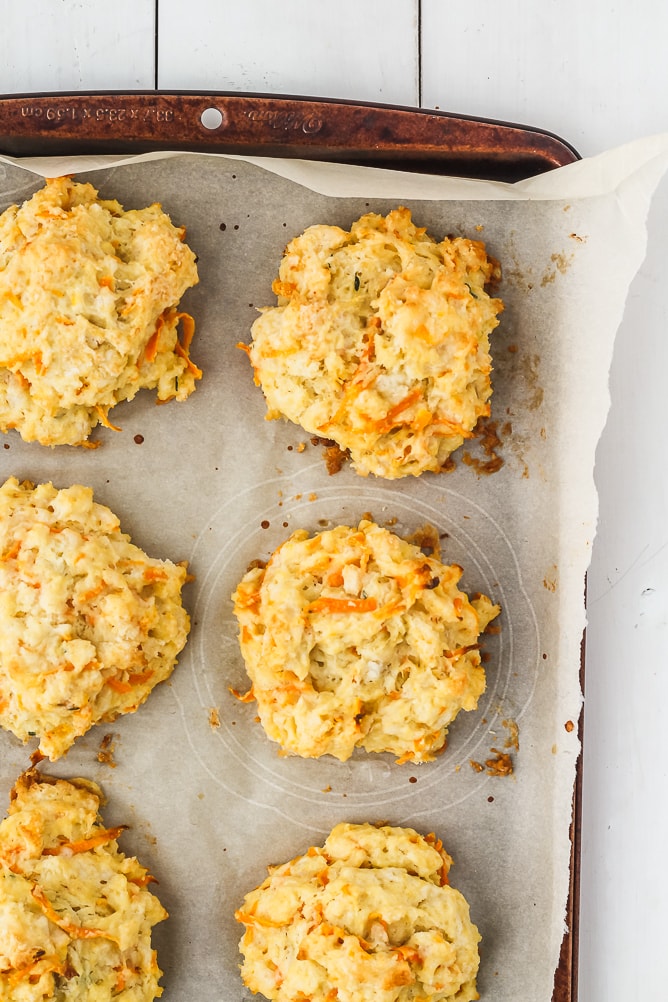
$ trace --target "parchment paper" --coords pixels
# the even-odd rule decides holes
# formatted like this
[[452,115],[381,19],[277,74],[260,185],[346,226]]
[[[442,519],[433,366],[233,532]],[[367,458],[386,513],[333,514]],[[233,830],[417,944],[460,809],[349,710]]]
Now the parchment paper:
[[[157,407],[147,392],[112,413],[122,432],[99,430],[97,451],[27,445],[11,432],[0,447],[0,475],[93,486],[97,500],[113,508],[136,543],[154,555],[189,561],[195,579],[184,594],[194,625],[176,672],[137,713],[92,731],[47,771],[60,776],[82,775],[100,782],[108,798],[106,822],[132,824],[120,843],[158,877],[157,892],[172,917],[155,931],[167,1002],[232,1002],[250,997],[239,979],[235,909],[267,868],[320,843],[338,821],[384,821],[436,832],[455,859],[452,882],[466,895],[482,936],[479,992],[488,1002],[549,1002],[563,933],[569,871],[571,802],[578,746],[580,644],[585,623],[584,582],[597,520],[593,454],[608,408],[607,380],[614,339],[630,283],[645,254],[645,222],[651,195],[668,162],[668,136],[663,134],[515,185],[409,175],[368,168],[184,154],[0,163],[1,207],[29,196],[42,183],[34,174],[85,173],[105,197],[118,198],[128,209],[160,200],[198,254],[201,283],[182,302],[198,323],[191,354],[205,376],[188,402]],[[348,225],[366,210],[383,212],[405,203],[436,238],[455,233],[482,239],[502,264],[505,311],[493,337],[494,383],[492,414],[501,438],[502,469],[483,477],[459,458],[454,472],[388,483],[344,470],[329,477],[319,448],[297,426],[264,420],[265,405],[237,342],[246,340],[258,307],[274,303],[270,288],[286,241],[315,221]],[[405,535],[429,522],[445,535],[443,557],[464,567],[463,586],[470,592],[483,591],[502,604],[501,633],[484,638],[488,686],[477,711],[461,715],[452,727],[447,750],[432,764],[397,766],[392,757],[360,754],[347,763],[280,757],[256,721],[254,706],[238,703],[229,690],[247,688],[229,596],[251,560],[266,557],[293,529],[355,523],[365,511]],[[0,736],[2,801],[32,752],[4,731]],[[511,752],[515,771],[508,778],[475,771],[469,763],[493,757],[492,748]],[[113,764],[97,761],[103,735],[112,734]],[[519,751],[507,747],[513,721],[519,726]]]

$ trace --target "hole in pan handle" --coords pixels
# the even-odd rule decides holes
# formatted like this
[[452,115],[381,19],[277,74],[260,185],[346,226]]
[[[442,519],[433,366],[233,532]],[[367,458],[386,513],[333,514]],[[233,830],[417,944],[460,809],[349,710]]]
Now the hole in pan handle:
[[578,154],[567,141],[536,128],[430,110],[339,100],[222,92],[156,92],[18,95],[0,98],[0,153],[12,156],[137,153],[165,149],[234,153],[259,156],[286,156],[364,164],[435,173],[512,180],[540,173],[578,159]]

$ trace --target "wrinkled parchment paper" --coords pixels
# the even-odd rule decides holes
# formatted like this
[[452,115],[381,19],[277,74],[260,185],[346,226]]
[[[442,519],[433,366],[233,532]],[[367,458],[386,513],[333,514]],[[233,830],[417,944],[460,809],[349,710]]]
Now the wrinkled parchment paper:
[[[191,354],[205,376],[188,402],[157,407],[148,392],[114,410],[112,419],[123,431],[99,430],[97,451],[25,445],[14,432],[3,437],[0,475],[90,485],[136,542],[153,555],[188,561],[195,578],[184,594],[194,625],[176,672],[137,713],[93,730],[62,760],[43,769],[60,776],[82,775],[100,782],[107,796],[106,823],[131,823],[120,845],[138,856],[158,879],[157,892],[172,916],[155,933],[167,1002],[232,1002],[250,997],[239,980],[237,944],[242,931],[232,916],[246,892],[263,880],[267,865],[290,858],[322,840],[338,821],[382,821],[437,832],[456,861],[451,880],[466,896],[482,935],[479,992],[488,1002],[549,1002],[564,929],[569,873],[571,803],[578,745],[580,645],[585,624],[584,581],[597,520],[593,454],[608,408],[607,381],[613,343],[632,278],[644,257],[649,200],[668,162],[668,135],[654,137],[515,185],[411,175],[369,168],[185,154],[0,163],[1,207],[29,196],[44,176],[77,172],[130,209],[159,200],[199,255],[200,283],[182,302],[198,323]],[[502,263],[505,310],[491,343],[495,369],[492,411],[504,464],[494,475],[480,475],[459,456],[453,473],[389,482],[325,470],[321,449],[294,425],[264,420],[265,406],[238,341],[246,342],[258,307],[275,303],[270,287],[287,240],[314,222],[348,225],[364,211],[383,212],[403,203],[432,235],[459,234],[480,238]],[[254,706],[241,704],[229,691],[247,689],[229,597],[251,560],[266,557],[293,529],[355,523],[365,512],[404,535],[431,523],[443,534],[443,558],[464,567],[463,588],[486,593],[502,605],[501,632],[484,638],[488,688],[476,711],[461,715],[451,729],[447,751],[431,764],[397,766],[392,757],[360,754],[347,763],[280,757],[255,720]],[[1,801],[5,799],[32,752],[3,731],[0,735]],[[493,748],[511,755],[515,772],[502,778],[471,767],[495,756]],[[104,735],[111,735],[111,762],[97,760]],[[479,444],[464,448],[484,460]],[[517,724],[520,750],[511,746]]]

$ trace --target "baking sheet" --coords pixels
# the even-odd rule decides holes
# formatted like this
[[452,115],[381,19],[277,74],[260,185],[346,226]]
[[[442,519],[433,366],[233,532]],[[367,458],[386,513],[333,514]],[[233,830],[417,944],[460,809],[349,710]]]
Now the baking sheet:
[[[108,794],[107,824],[131,823],[120,845],[138,856],[159,880],[158,893],[172,917],[155,931],[167,1002],[247,999],[238,974],[236,909],[245,892],[263,879],[266,865],[286,859],[322,840],[337,821],[385,821],[437,832],[456,861],[451,880],[465,895],[482,934],[480,996],[496,1002],[551,1000],[568,892],[572,788],[578,751],[580,641],[585,623],[584,580],[596,523],[593,453],[607,413],[607,371],[629,284],[644,255],[646,209],[668,158],[668,137],[659,136],[514,186],[406,175],[370,169],[196,155],[152,156],[126,161],[45,162],[28,165],[49,174],[94,167],[90,180],[129,208],[160,200],[198,254],[201,283],[182,300],[198,322],[191,355],[205,374],[196,392],[186,403],[155,407],[149,393],[113,411],[122,432],[98,431],[99,450],[43,449],[9,433],[0,452],[1,475],[87,485],[120,516],[122,527],[150,554],[188,560],[195,578],[184,595],[193,619],[191,637],[172,679],[158,688],[138,713],[94,730],[47,772],[96,779]],[[505,311],[493,337],[494,387],[492,414],[501,435],[504,466],[490,477],[458,460],[454,473],[390,482],[360,478],[347,469],[328,477],[319,448],[292,424],[264,421],[265,406],[237,342],[246,341],[258,307],[274,302],[269,288],[286,241],[314,221],[347,226],[364,211],[385,212],[401,201],[435,237],[450,233],[480,237],[502,264]],[[294,529],[355,522],[365,511],[404,534],[430,523],[445,535],[443,557],[464,567],[463,587],[484,591],[503,606],[500,633],[486,637],[488,688],[476,712],[461,715],[452,727],[447,751],[432,764],[397,766],[392,757],[360,754],[347,763],[281,758],[254,720],[254,707],[240,704],[228,690],[246,688],[229,596],[251,559],[264,558]],[[520,727],[512,777],[494,777],[470,767],[507,743],[513,721]],[[7,159],[0,165],[2,205],[28,197],[40,181]],[[6,796],[31,751],[0,733],[2,791]],[[103,735],[113,734],[114,766],[97,760]]]

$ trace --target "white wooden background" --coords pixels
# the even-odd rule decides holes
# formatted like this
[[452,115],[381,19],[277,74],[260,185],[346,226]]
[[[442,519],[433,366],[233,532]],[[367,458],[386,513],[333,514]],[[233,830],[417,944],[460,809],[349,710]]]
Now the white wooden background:
[[[668,7],[660,0],[479,0],[475,5],[446,0],[244,0],[0,0],[0,93],[126,89],[238,90],[362,99],[427,107],[535,125],[560,134],[587,156],[639,136],[668,129]],[[596,472],[601,504],[600,524],[590,573],[580,959],[580,1002],[661,1002],[668,998],[668,906],[666,749],[663,719],[668,700],[668,458],[664,426],[668,349],[665,262],[668,258],[668,182],[663,182],[651,210],[649,257],[632,289],[612,364],[610,417],[598,451]]]

